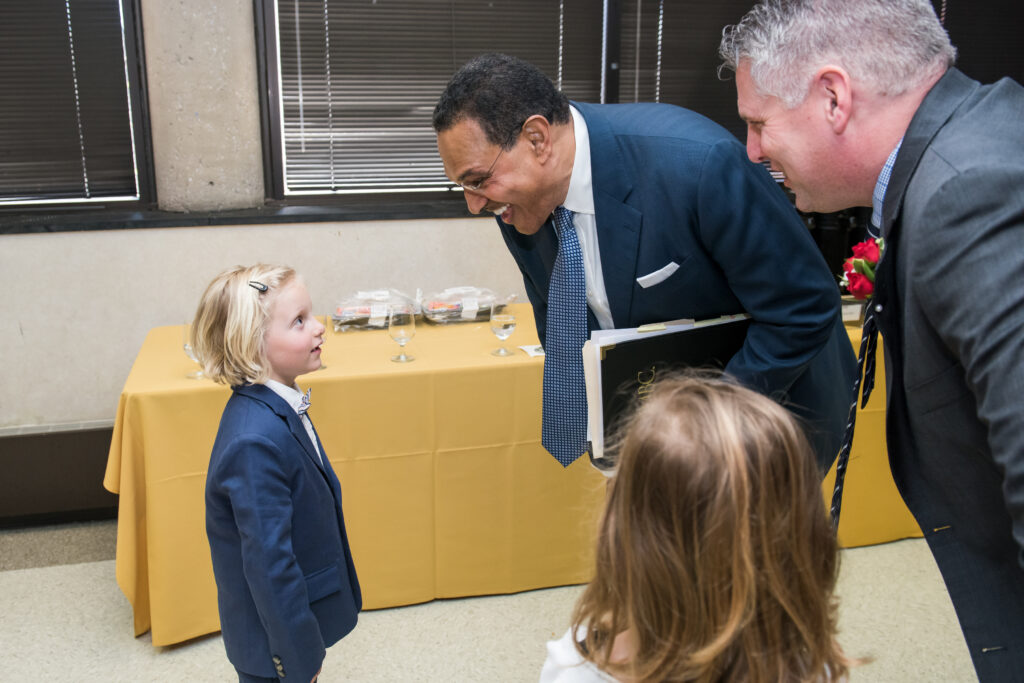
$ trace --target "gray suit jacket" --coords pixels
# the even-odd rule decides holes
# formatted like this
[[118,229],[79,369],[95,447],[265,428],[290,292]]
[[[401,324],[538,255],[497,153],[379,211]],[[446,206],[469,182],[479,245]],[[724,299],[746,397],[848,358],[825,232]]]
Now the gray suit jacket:
[[1024,88],[1007,78],[986,87],[951,68],[925,98],[906,132],[885,198],[882,230],[888,244],[876,277],[875,305],[885,342],[889,390],[887,435],[890,461],[897,486],[922,528],[944,578],[981,681],[1024,680],[1024,571],[1021,564],[1024,544]]

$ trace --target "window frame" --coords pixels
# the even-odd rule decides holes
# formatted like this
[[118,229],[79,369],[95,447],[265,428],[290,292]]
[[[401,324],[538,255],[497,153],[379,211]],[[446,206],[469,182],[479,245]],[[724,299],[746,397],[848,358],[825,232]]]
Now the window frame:
[[[257,78],[261,86],[259,102],[260,109],[265,197],[267,206],[302,211],[306,208],[331,206],[368,214],[378,219],[407,217],[416,212],[419,218],[471,217],[475,215],[469,212],[462,189],[454,184],[450,188],[437,190],[395,191],[376,190],[365,192],[348,191],[333,193],[288,195],[285,191],[282,145],[282,124],[280,111],[276,105],[280,97],[280,73],[270,66],[278,64],[278,49],[273,31],[275,24],[275,0],[253,0],[257,49]],[[617,5],[616,0],[603,0],[598,10],[606,27],[615,14],[608,8]],[[600,64],[602,93],[609,73],[607,58]],[[607,29],[602,39],[607,44]],[[601,57],[607,57],[602,45]]]
[[261,86],[259,100],[264,179],[264,191],[267,206],[282,209],[293,208],[301,213],[327,206],[348,210],[367,219],[434,218],[471,217],[461,187],[437,191],[344,193],[315,195],[303,194],[290,197],[285,194],[282,147],[282,123],[279,109],[275,105],[281,95],[280,73],[269,65],[278,63],[278,52],[273,29],[276,21],[274,0],[254,0],[255,35],[257,46],[257,79]]
[[87,224],[93,221],[101,222],[112,216],[129,216],[154,209],[156,202],[156,192],[151,139],[140,0],[117,0],[122,18],[122,38],[124,46],[125,66],[128,77],[128,92],[138,194],[138,199],[116,199],[68,200],[0,205],[0,234],[14,234],[26,232],[51,232],[77,228],[67,226],[83,221]]
[[[470,217],[460,190],[409,193],[326,195],[319,197],[305,195],[285,200],[274,198],[274,188],[283,185],[268,160],[268,151],[273,142],[268,102],[267,53],[264,37],[265,11],[273,11],[267,0],[253,0],[254,38],[257,60],[265,190],[263,205],[249,209],[213,212],[196,211],[185,213],[159,211],[156,207],[156,192],[145,65],[145,48],[141,22],[141,0],[120,0],[124,18],[126,52],[129,70],[135,77],[132,99],[133,127],[138,141],[136,145],[140,199],[134,202],[103,202],[0,207],[0,235],[8,234],[166,227],[220,226],[299,222],[329,222]],[[607,102],[620,101],[620,74],[630,66],[619,62],[624,55],[622,17],[628,0],[604,0],[604,76],[602,84],[602,99]],[[974,42],[970,34],[960,36],[956,20],[961,17],[953,14],[950,30],[963,63],[985,57],[985,45]]]

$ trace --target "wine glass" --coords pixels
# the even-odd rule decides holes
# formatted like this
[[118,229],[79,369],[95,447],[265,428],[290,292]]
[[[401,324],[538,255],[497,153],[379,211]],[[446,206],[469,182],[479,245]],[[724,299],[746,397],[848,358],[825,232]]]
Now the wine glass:
[[391,304],[388,316],[388,332],[390,337],[400,345],[400,354],[391,357],[392,361],[401,363],[413,361],[415,358],[406,354],[404,348],[415,334],[415,312],[412,304]]
[[[182,328],[182,344],[185,354],[194,362],[198,364],[200,362],[190,344],[190,338],[191,324],[186,322]],[[194,371],[186,373],[186,378],[194,379],[198,379],[204,376],[201,368]]]
[[516,320],[514,314],[508,312],[504,305],[496,304],[492,306],[490,320],[490,326],[492,331],[502,343],[502,346],[492,351],[491,354],[497,356],[511,356],[515,354],[504,346],[504,342],[511,336],[516,326]]

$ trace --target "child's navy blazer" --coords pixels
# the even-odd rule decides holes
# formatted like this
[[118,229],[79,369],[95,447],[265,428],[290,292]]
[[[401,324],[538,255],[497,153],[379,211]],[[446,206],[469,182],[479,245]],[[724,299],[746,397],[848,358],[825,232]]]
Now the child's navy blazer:
[[354,628],[362,600],[344,524],[340,484],[324,453],[322,465],[297,414],[282,398],[262,384],[235,387],[222,416],[209,467],[206,488],[206,525],[216,580],[221,627],[228,658],[238,670],[256,676],[309,682],[320,668],[327,648]]

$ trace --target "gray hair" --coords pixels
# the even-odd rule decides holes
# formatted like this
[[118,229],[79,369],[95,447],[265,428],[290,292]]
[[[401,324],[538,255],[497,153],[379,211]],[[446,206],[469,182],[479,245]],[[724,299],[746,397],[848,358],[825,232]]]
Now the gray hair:
[[954,64],[956,53],[929,0],[762,0],[736,24],[724,28],[719,53],[724,62],[719,68],[720,78],[724,69],[736,70],[741,61],[750,63],[752,81],[760,94],[778,97],[790,109],[805,100],[815,70],[830,62],[843,67],[855,79],[868,85],[879,95],[895,96],[916,88]]

